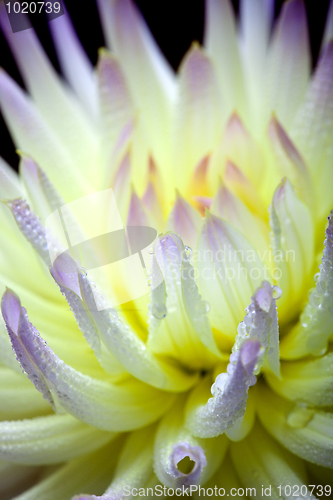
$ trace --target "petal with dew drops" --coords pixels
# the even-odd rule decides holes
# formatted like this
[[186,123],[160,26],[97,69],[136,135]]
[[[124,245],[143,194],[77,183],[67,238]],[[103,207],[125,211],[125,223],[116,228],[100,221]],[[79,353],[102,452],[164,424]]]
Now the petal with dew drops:
[[95,79],[93,73],[93,67],[79,40],[67,11],[64,15],[60,16],[49,23],[50,30],[62,71],[74,91],[79,98],[84,108],[88,110],[90,117],[97,118],[97,92]]
[[0,422],[0,459],[21,464],[34,465],[41,465],[58,463],[70,460],[78,456],[87,454],[103,446],[114,438],[115,434],[100,430],[86,425],[70,415],[52,415],[44,417],[38,417],[33,419],[5,422]]
[[110,485],[104,495],[110,495],[111,498],[119,494],[122,499],[122,494],[126,486],[130,485],[131,489],[142,487],[149,479],[153,472],[153,448],[155,433],[155,425],[134,432],[129,435],[124,445],[118,460],[115,472]]
[[249,339],[244,341],[240,348],[230,356],[230,362],[227,368],[227,373],[219,374],[211,388],[212,397],[205,404],[204,397],[205,396],[200,387],[193,391],[188,402],[185,425],[193,435],[203,438],[210,438],[218,436],[224,433],[224,431],[234,425],[239,418],[244,416],[245,413],[249,387],[257,382],[254,373],[254,369],[258,361],[261,349],[259,340]]
[[262,259],[268,263],[267,247],[268,243],[268,228],[262,220],[253,214],[240,198],[235,195],[225,186],[221,184],[214,198],[210,211],[214,214],[230,223],[243,234],[258,252]]
[[270,387],[276,392],[283,397],[293,401],[303,403],[312,406],[333,406],[333,353],[328,354],[315,360],[310,358],[304,361],[284,362],[281,363],[281,380],[268,373],[264,375]]
[[231,351],[236,353],[245,340],[250,338],[258,340],[264,349],[258,360],[254,374],[258,374],[265,362],[265,368],[272,371],[280,379],[279,344],[279,332],[277,312],[276,301],[281,295],[281,291],[278,287],[270,285],[267,281],[263,281],[260,287],[255,291],[250,304],[246,309],[246,315],[243,321],[239,324],[237,329],[238,333],[235,339],[235,343]]
[[56,402],[74,416],[87,423],[98,428],[111,431],[121,431],[132,430],[152,422],[158,418],[167,410],[174,400],[174,395],[159,391],[134,379],[130,379],[118,385],[94,379],[77,371],[64,363],[45,343],[28,319],[25,309],[21,307],[18,297],[12,291],[7,291],[2,301],[2,310],[13,345],[22,366],[37,388],[52,405],[55,398]]
[[275,269],[271,272],[273,277],[279,287],[284,291],[279,304],[280,317],[285,321],[292,319],[295,315],[302,301],[309,282],[309,277],[313,269],[314,249],[314,237],[312,216],[307,206],[298,199],[288,179],[283,179],[274,194],[270,210],[271,236],[271,244]]
[[[182,391],[188,389],[195,382],[196,377],[186,373],[180,368],[173,367],[166,362],[158,360],[131,328],[122,321],[114,310],[109,307],[99,310],[95,301],[103,299],[92,287],[88,276],[79,269],[73,260],[68,257],[66,262],[58,261],[57,274],[60,286],[66,286],[81,299],[79,306],[84,312],[86,322],[89,328],[95,328],[101,340],[120,364],[131,374],[141,380],[156,387],[173,391]],[[61,269],[65,276],[73,275],[75,279],[75,284],[64,282],[59,273]]]
[[290,0],[283,5],[278,21],[273,34],[273,38],[269,50],[266,86],[267,92],[268,107],[267,112],[274,110],[279,120],[285,127],[289,128],[293,121],[295,114],[303,100],[307,87],[310,74],[310,49],[305,5],[302,0]]
[[11,199],[21,197],[23,194],[22,186],[20,180],[18,176],[2,157],[0,157],[0,198],[7,199]]
[[221,463],[227,450],[228,441],[225,436],[221,436],[215,440],[206,440],[193,437],[189,431],[184,427],[183,416],[183,401],[178,401],[177,406],[164,417],[159,425],[155,439],[154,450],[154,467],[155,473],[160,481],[167,486],[175,488],[203,483],[209,479],[215,472]]
[[333,330],[333,309],[332,305],[333,283],[333,209],[328,218],[329,222],[326,231],[325,247],[323,252],[322,261],[320,265],[320,271],[316,276],[317,281],[315,287],[309,292],[309,300],[302,313],[298,324],[286,335],[281,344],[281,357],[284,359],[295,359],[310,354],[319,356],[326,352],[328,346],[328,342]]
[[179,235],[186,245],[194,249],[196,249],[198,237],[202,224],[202,218],[198,212],[182,197],[177,190],[175,204],[166,223],[166,230],[174,232]]
[[307,92],[305,99],[296,116],[291,132],[291,136],[296,145],[303,156],[310,170],[316,192],[317,210],[318,219],[323,218],[332,207],[332,193],[331,186],[333,182],[333,171],[332,167],[333,149],[332,137],[333,135],[333,40],[331,40],[323,49],[318,63]]
[[[217,145],[223,132],[222,109],[220,94],[213,64],[203,50],[194,43],[181,64],[179,78],[179,93],[177,109],[175,120],[175,152],[176,170],[175,175],[176,185],[183,190],[187,188],[190,176],[199,161]],[[181,168],[181,176],[176,174]],[[187,146],[191,144],[191,149]]]
[[[199,240],[195,265],[199,275],[198,279],[200,291],[210,305],[208,316],[212,326],[220,332],[223,338],[229,339],[229,345],[235,337],[238,325],[244,316],[244,310],[255,290],[261,283],[263,279],[269,279],[269,274],[267,269],[260,259],[256,251],[243,235],[231,225],[206,211],[206,219]],[[215,338],[219,343],[219,337]]]
[[279,181],[282,176],[289,176],[291,183],[297,186],[300,198],[312,209],[312,213],[315,213],[314,206],[314,189],[308,169],[304,162],[304,161],[299,152],[291,140],[286,131],[278,120],[273,115],[268,128],[268,135],[277,164],[278,169],[277,176]]
[[65,198],[70,199],[81,196],[87,189],[87,185],[81,173],[75,171],[74,163],[68,156],[68,152],[44,120],[35,106],[24,91],[0,68],[0,102],[3,114],[16,146],[23,150],[33,157],[38,164],[42,164],[48,174],[55,185],[63,194]]
[[148,29],[136,5],[130,0],[113,0],[106,9],[102,0],[100,0],[101,12],[107,17],[103,22],[106,31],[107,41],[110,40],[111,48],[122,63],[122,67],[126,76],[131,94],[136,105],[140,110],[145,130],[149,136],[149,143],[154,145],[154,154],[159,164],[164,165],[169,157],[169,150],[168,137],[170,137],[171,115],[172,104],[174,100],[176,88],[174,74],[166,61]]
[[50,406],[36,389],[32,383],[21,373],[16,373],[13,369],[0,366],[0,420],[16,420],[35,417],[47,414],[51,412]]
[[200,298],[195,278],[195,271],[190,261],[191,249],[184,247],[181,239],[173,233],[165,233],[155,242],[153,261],[153,271],[152,281],[161,277],[165,280],[151,294],[148,346],[153,352],[171,356],[190,369],[197,369],[212,365],[221,356],[215,343],[210,325],[207,316],[209,305]]
[[238,113],[234,112],[229,119],[225,127],[223,136],[220,143],[212,153],[208,173],[211,191],[215,192],[216,188],[216,184],[219,180],[225,169],[226,163],[230,162],[238,166],[244,176],[257,186],[260,186],[264,178],[263,174],[266,168],[262,154],[256,141],[245,126]]
[[[87,491],[89,495],[80,495],[81,500],[93,500],[101,498],[94,495],[90,496],[89,494],[94,492],[98,495],[103,493],[107,487],[115,467],[122,442],[121,436],[116,441],[109,444],[90,454],[75,459],[63,465],[52,472],[48,476],[43,478],[34,486],[30,488],[21,495],[17,496],[15,500],[55,500],[64,499],[68,500],[80,491]],[[109,500],[110,497],[105,499]]]
[[[16,33],[12,32],[8,17],[4,7],[0,11],[0,21],[8,43],[13,53],[24,80],[42,117],[66,150],[73,163],[79,175],[83,174],[87,181],[87,187],[91,182],[95,187],[98,172],[90,166],[96,157],[97,137],[95,129],[84,112],[65,86],[50,63],[34,30],[28,29]],[[21,16],[25,14],[15,14]]]
[[216,72],[223,99],[226,107],[226,114],[229,115],[236,106],[243,115],[244,111],[244,86],[237,39],[235,16],[229,0],[207,0],[206,5],[205,28],[205,36],[204,45],[209,55],[216,66]]
[[333,469],[333,413],[321,411],[303,405],[291,402],[280,397],[264,385],[261,385],[258,389],[256,403],[259,419],[268,432],[285,447],[298,456],[310,462]]
[[[295,491],[303,485],[308,484],[308,480],[306,470],[303,461],[296,457],[291,453],[283,448],[273,439],[268,435],[258,422],[257,422],[251,434],[244,440],[238,443],[232,443],[231,448],[231,452],[232,460],[244,487],[246,487],[247,495],[251,492],[251,496],[259,496],[266,495],[276,500],[286,500],[291,497],[287,494],[288,490],[284,487],[291,484]],[[315,497],[309,493],[301,497],[307,500],[315,500]],[[253,494],[255,490],[257,495]]]

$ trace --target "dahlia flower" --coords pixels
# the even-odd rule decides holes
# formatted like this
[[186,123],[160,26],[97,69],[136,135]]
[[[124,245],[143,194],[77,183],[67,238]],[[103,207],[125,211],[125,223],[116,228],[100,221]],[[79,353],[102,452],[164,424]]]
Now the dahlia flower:
[[195,42],[185,56],[177,75],[171,71],[132,0],[97,0],[107,48],[100,50],[97,67],[93,69],[81,46],[67,13],[48,23],[65,80],[55,72],[32,28],[13,34],[3,5],[0,23],[29,92],[23,91],[4,70],[0,73],[1,108],[21,158],[19,176],[2,160],[0,165],[1,283],[3,320],[0,325],[0,496],[20,500],[86,500],[162,496],[246,496],[260,498],[324,498],[331,494],[333,459],[333,78],[332,5],[319,59],[312,76],[305,9],[302,0],[288,0],[273,27],[274,0],[241,1],[239,30],[229,0],[207,0],[204,47]]

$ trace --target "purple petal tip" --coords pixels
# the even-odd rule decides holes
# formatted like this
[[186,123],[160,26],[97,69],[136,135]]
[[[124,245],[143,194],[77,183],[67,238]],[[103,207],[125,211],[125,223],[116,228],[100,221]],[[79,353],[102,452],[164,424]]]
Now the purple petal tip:
[[1,306],[2,314],[6,324],[12,331],[13,333],[17,334],[18,330],[19,321],[21,312],[21,305],[19,297],[10,289],[8,287],[2,297]]

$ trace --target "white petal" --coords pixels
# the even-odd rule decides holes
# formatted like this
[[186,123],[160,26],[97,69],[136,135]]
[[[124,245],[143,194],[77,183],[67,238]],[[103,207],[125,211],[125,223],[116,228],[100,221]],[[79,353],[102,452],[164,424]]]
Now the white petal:
[[2,157],[0,157],[0,197],[6,199],[11,199],[21,197],[23,193],[22,187],[18,176],[14,170],[8,165]]

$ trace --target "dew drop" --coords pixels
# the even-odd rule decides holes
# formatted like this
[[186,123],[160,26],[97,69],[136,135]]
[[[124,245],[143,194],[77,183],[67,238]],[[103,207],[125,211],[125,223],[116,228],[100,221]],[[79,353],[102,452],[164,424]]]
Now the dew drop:
[[185,246],[185,257],[188,261],[190,259],[192,255],[192,251],[191,247],[187,246]]
[[150,247],[148,251],[148,253],[152,255],[153,253],[154,255],[154,251],[153,247]]
[[295,406],[289,413],[287,416],[286,420],[288,425],[293,428],[304,428],[312,419],[314,415],[314,410],[303,407],[297,406]]
[[162,303],[154,303],[152,307],[152,315],[157,319],[161,319],[165,318],[167,314],[167,310],[166,306]]
[[317,282],[319,278],[320,274],[319,272],[315,274],[314,277],[315,282]]
[[85,276],[87,276],[87,270],[85,268],[81,268],[82,274]]
[[273,299],[279,299],[281,297],[282,293],[282,292],[281,288],[277,286],[273,286],[273,291],[272,296],[273,294]]
[[203,300],[202,300],[199,305],[198,310],[198,315],[203,315],[208,313],[210,309],[210,305],[207,301]]

